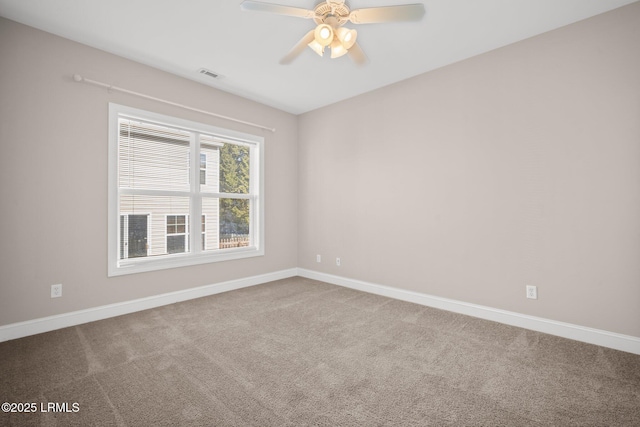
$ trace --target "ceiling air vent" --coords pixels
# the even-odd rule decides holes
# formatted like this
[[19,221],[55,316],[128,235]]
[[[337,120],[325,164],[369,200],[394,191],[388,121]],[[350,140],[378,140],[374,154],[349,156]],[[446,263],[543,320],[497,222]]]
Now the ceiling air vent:
[[209,70],[202,68],[199,71],[199,73],[215,79],[219,79],[223,77],[219,74]]

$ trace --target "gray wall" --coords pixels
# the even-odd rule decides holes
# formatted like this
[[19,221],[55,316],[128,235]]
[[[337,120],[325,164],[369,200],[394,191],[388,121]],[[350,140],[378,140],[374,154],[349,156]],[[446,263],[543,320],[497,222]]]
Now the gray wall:
[[[32,319],[297,267],[297,117],[125,59],[6,20],[0,19],[0,234],[0,325]],[[265,136],[266,255],[262,257],[111,278],[107,278],[107,126],[109,101],[115,103]],[[115,92],[110,94],[103,89],[72,81],[74,73],[161,98],[276,128],[277,132],[273,133]],[[50,299],[50,284],[63,283],[63,298]]]
[[[299,267],[404,289],[640,337],[640,47],[640,3],[634,4],[300,116],[299,125]],[[539,300],[525,299],[525,285],[538,285]],[[316,253],[324,256],[321,264],[316,263]],[[342,267],[335,266],[336,256],[341,257]]]

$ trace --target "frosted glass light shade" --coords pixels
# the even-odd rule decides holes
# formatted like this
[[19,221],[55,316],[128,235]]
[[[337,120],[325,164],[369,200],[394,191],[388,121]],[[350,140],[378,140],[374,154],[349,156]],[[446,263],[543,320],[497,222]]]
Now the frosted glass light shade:
[[309,43],[308,46],[315,52],[320,56],[322,57],[324,52],[324,46],[319,43],[314,39],[314,40]]
[[341,27],[336,30],[336,35],[345,49],[349,49],[355,44],[357,37],[357,31],[354,29],[350,29]]
[[332,42],[331,47],[331,58],[337,58],[346,54],[347,50],[340,41],[337,38]]
[[316,27],[314,34],[316,42],[323,46],[327,46],[331,44],[334,38],[334,33],[332,27],[326,24],[321,24]]

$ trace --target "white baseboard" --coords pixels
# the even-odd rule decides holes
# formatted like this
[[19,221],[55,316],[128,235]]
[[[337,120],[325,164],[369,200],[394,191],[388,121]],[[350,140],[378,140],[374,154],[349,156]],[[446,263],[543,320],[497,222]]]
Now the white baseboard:
[[179,302],[215,294],[256,285],[297,275],[297,268],[274,272],[235,280],[233,280],[159,295],[87,309],[1,326],[0,327],[0,342],[6,341],[45,332],[140,311]]
[[113,304],[1,326],[0,327],[0,342],[19,338],[148,309],[179,302],[296,276],[300,276],[366,292],[493,321],[627,352],[640,355],[640,338],[522,314],[464,302],[342,277],[300,268],[293,268],[270,273],[244,278]]
[[562,337],[636,354],[640,354],[640,338],[552,320],[517,313],[425,294],[361,281],[299,268],[298,275],[304,277],[383,296],[480,318]]

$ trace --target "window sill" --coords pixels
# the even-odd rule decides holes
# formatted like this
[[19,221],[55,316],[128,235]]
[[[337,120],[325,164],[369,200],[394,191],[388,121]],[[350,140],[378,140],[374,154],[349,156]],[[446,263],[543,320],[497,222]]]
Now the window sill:
[[175,254],[158,257],[148,258],[137,258],[134,260],[125,260],[119,261],[118,266],[109,268],[108,275],[110,277],[175,268],[188,266],[254,257],[260,256],[264,256],[264,249],[255,247],[244,247],[242,248],[236,248],[219,250],[214,253],[186,254]]

